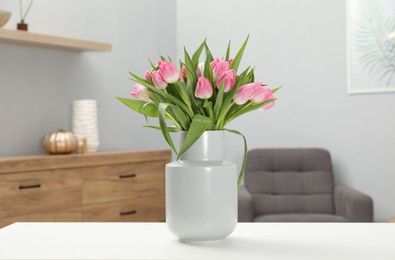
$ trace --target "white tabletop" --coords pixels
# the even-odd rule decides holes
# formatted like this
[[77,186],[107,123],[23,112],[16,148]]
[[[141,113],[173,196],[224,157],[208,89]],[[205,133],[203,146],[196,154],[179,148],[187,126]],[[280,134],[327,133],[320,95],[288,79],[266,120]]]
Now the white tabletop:
[[239,223],[234,233],[222,242],[202,245],[181,243],[167,230],[165,223],[17,223],[0,229],[0,259],[244,259],[337,259],[362,259],[395,260],[395,224],[386,223],[364,224],[350,224],[338,223],[334,224],[310,223]]

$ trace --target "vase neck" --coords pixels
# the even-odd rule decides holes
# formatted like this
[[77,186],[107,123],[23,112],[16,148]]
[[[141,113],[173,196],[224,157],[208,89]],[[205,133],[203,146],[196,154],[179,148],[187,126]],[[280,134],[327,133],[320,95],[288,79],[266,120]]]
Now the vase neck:
[[[205,131],[195,143],[180,157],[180,161],[191,162],[207,161],[211,161],[216,162],[224,160],[224,131]],[[180,148],[184,142],[187,132],[180,132],[179,138],[179,142]]]

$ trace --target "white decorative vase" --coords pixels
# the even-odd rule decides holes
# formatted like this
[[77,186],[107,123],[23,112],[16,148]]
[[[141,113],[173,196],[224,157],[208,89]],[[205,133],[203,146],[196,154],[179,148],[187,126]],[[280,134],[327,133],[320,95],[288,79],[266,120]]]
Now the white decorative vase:
[[[169,230],[183,242],[192,243],[212,242],[222,240],[233,232],[237,223],[237,167],[235,163],[224,160],[224,131],[207,131],[181,156],[180,160],[172,162],[166,165],[166,222]],[[181,145],[187,132],[180,133]]]
[[97,105],[96,100],[77,100],[73,102],[73,115],[72,119],[73,131],[76,136],[77,136],[79,144],[79,148],[81,148],[83,144],[83,139],[86,138],[87,144],[87,152],[96,152],[98,148],[99,144],[98,126],[97,109]]

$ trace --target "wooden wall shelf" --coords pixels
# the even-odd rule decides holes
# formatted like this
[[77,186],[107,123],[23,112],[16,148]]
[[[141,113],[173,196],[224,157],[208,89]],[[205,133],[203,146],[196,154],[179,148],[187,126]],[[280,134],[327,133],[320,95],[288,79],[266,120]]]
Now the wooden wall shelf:
[[0,42],[10,43],[40,47],[49,48],[53,48],[66,50],[77,51],[112,51],[112,45],[108,43],[104,43],[70,38],[54,36],[22,31],[4,29],[0,29]]

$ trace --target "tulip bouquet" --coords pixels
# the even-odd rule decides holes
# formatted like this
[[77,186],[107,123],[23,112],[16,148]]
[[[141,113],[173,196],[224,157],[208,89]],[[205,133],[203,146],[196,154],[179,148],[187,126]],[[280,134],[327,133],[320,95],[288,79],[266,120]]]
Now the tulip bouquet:
[[[151,68],[146,73],[144,78],[131,73],[131,80],[137,82],[131,94],[136,99],[131,99],[116,97],[124,104],[135,111],[145,116],[148,124],[148,117],[159,117],[159,126],[148,125],[144,126],[161,130],[165,139],[177,156],[177,160],[206,130],[225,130],[242,136],[244,140],[244,158],[239,177],[239,185],[243,177],[246,162],[247,146],[245,137],[238,131],[224,128],[227,124],[245,113],[258,109],[266,110],[272,107],[275,101],[273,94],[277,89],[271,90],[260,82],[255,82],[254,69],[249,66],[242,72],[238,73],[239,65],[248,41],[248,36],[241,48],[233,59],[230,58],[230,41],[224,59],[213,57],[205,39],[191,57],[184,48],[184,61],[179,61],[179,69],[175,66],[169,57],[162,57],[155,66],[150,60]],[[179,151],[175,147],[169,132],[177,132],[179,131],[187,131],[186,138]],[[199,62],[201,54],[205,50],[204,62]],[[169,120],[175,125],[167,125]]]

